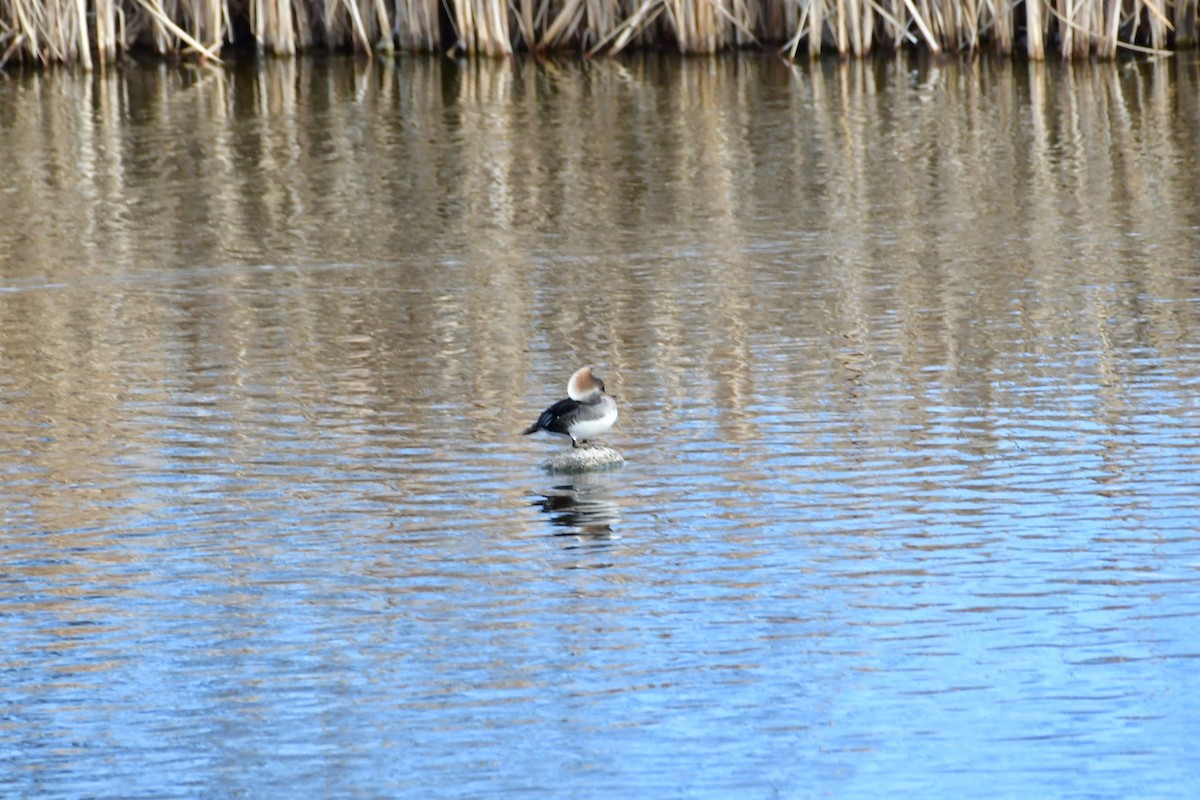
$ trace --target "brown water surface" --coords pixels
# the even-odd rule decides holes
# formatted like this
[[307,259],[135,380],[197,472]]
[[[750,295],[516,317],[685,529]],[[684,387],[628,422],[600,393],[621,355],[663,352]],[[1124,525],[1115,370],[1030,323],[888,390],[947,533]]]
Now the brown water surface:
[[[1182,797],[1198,785],[1200,589],[1200,69],[1189,55],[1156,61],[1087,65],[881,61],[790,66],[768,58],[646,59],[578,63],[306,60],[221,69],[135,66],[105,73],[0,73],[0,771],[7,793],[41,797],[709,796]],[[546,475],[537,465],[563,443],[519,436],[581,363],[593,363],[621,404],[620,423],[604,440],[628,458],[623,470],[577,477]]]

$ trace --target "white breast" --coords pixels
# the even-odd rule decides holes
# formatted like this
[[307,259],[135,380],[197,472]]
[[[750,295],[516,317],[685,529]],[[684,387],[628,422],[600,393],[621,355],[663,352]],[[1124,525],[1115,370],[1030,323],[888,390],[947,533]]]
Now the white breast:
[[608,431],[614,424],[618,416],[617,408],[615,403],[607,403],[608,407],[603,415],[594,419],[577,421],[570,424],[569,429],[572,437],[578,441],[587,440]]

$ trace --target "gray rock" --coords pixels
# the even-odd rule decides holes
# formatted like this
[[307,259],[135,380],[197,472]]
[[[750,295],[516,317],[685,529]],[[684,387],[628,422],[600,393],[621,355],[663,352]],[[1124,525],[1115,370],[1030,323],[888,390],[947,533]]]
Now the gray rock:
[[616,450],[600,445],[589,445],[562,451],[543,462],[541,466],[547,471],[561,473],[579,473],[616,468],[624,463],[625,459]]

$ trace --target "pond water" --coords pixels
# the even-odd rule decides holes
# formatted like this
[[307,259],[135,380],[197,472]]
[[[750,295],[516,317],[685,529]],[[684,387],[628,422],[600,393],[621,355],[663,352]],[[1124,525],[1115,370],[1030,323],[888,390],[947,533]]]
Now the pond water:
[[[1200,706],[1200,66],[1189,53],[1168,60],[1086,65],[889,61],[791,66],[769,58],[641,58],[583,63],[307,60],[213,69],[139,65],[92,76],[66,70],[0,76],[0,773],[6,797],[42,797],[1183,797],[1197,786]],[[624,468],[570,478],[538,468],[564,442],[519,435],[582,363],[593,363],[622,409],[605,442],[627,458]]]

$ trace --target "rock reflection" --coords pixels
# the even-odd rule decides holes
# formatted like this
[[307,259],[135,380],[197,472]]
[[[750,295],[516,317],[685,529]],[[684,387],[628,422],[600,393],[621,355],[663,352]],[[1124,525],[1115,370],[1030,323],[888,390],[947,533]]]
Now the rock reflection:
[[620,523],[620,512],[613,488],[615,477],[612,473],[585,473],[577,475],[562,476],[559,483],[547,489],[532,504],[549,515],[551,524],[566,529],[554,535],[583,535],[600,540],[616,539],[615,527]]

